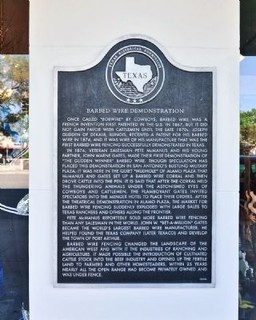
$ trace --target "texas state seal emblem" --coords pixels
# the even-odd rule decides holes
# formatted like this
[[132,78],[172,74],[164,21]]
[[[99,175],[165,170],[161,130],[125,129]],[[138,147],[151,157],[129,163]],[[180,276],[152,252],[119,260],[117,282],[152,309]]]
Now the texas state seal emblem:
[[141,45],[131,45],[120,48],[112,55],[107,64],[106,71],[106,81],[109,89],[115,97],[125,103],[132,104],[143,104],[155,98],[162,88],[165,78],[165,74],[163,64],[158,55],[151,49]]

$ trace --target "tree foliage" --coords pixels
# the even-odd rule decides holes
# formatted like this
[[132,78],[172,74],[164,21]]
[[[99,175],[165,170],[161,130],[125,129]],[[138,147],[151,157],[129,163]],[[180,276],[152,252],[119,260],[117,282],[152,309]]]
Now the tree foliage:
[[241,151],[239,151],[243,154],[247,154],[249,153],[251,148],[256,147],[256,109],[253,109],[249,111],[241,111],[240,114],[240,139]]
[[5,55],[1,57],[0,64],[1,69],[0,80],[1,95],[0,96],[0,104],[11,102],[15,102],[23,104],[28,104],[29,75],[28,56],[24,55]]
[[9,133],[5,130],[2,129],[8,127],[12,128],[9,131],[13,129],[13,127],[17,128],[22,128],[22,132],[28,131],[28,124],[27,117],[28,119],[29,99],[29,63],[27,55],[0,55],[0,115],[1,129],[5,136]]
[[28,143],[28,122],[29,100],[29,63],[27,55],[0,55],[0,141],[1,145],[4,145],[6,141],[11,141],[14,143],[18,144]]

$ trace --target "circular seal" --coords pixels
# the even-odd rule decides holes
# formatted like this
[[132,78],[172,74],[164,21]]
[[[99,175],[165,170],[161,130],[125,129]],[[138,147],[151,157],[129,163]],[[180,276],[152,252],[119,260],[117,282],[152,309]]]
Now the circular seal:
[[143,104],[155,98],[162,88],[164,82],[165,74],[162,61],[156,53],[147,47],[139,45],[130,45],[121,48],[112,55],[107,64],[106,71],[106,81],[109,89],[115,97],[123,102],[130,104]]

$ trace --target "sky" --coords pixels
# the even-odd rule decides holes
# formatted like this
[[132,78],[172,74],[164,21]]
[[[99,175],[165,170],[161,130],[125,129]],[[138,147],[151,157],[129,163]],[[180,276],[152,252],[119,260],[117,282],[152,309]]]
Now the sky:
[[256,108],[256,57],[245,57],[240,63],[240,110],[243,111],[247,111],[253,109],[251,108]]

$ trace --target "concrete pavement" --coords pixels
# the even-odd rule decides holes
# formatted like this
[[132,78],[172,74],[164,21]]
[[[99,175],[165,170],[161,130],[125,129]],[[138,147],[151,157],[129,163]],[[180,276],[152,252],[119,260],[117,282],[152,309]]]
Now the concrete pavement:
[[28,169],[24,169],[19,166],[10,165],[6,164],[8,165],[0,165],[0,189],[13,189],[28,188],[29,184],[29,171]]

